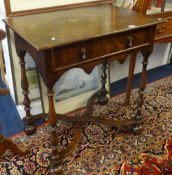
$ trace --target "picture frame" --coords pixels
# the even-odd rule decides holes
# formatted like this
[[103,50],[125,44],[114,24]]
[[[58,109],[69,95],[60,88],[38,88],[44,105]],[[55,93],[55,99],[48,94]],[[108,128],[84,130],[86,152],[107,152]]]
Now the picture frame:
[[137,2],[137,0],[116,0],[115,3],[116,6],[125,8],[132,9],[134,6],[135,8],[135,6]]
[[57,10],[75,8],[73,7],[78,7],[94,5],[102,4],[107,3],[111,3],[114,1],[112,0],[52,0],[54,1],[50,0],[4,0],[4,4],[6,9],[6,16],[17,16],[30,14],[37,13],[47,12]]
[[132,8],[136,5],[137,1],[138,0],[124,0],[122,6],[123,8],[134,9]]
[[[13,77],[14,88],[15,98],[15,103],[18,105],[23,104],[23,97],[24,99],[22,92],[23,91],[21,87],[21,72],[20,63],[19,65],[20,60],[16,52],[14,40],[14,35],[12,31],[10,30],[7,31],[8,37],[8,41],[10,57],[11,65],[12,69],[11,69]],[[33,101],[38,100],[41,98],[40,95],[40,86],[39,77],[36,68],[35,64],[32,59],[30,55],[26,53],[25,58],[25,64],[26,74],[29,84],[29,97],[30,101]]]
[[[101,66],[99,65],[95,67],[91,74],[89,74],[89,75],[85,73],[86,77],[91,80],[88,86],[87,87],[92,83],[96,81],[94,77],[90,78],[89,77],[93,72],[94,70],[97,78],[97,81],[98,83],[96,87],[94,86],[86,91],[84,92],[83,93],[81,89],[80,92],[82,92],[78,94],[73,96],[73,95],[65,99],[58,101],[56,101],[56,97],[57,98],[61,95],[54,97],[54,101],[55,107],[56,112],[62,114],[71,112],[82,108],[86,107],[87,102],[90,97],[101,88]],[[43,111],[44,113],[48,113],[48,98],[46,94],[47,90],[40,76],[40,82],[41,92]],[[83,74],[83,69],[80,69],[80,73],[79,71],[78,74],[79,76],[80,74],[80,78],[77,78],[76,79],[76,75],[74,72],[74,78],[73,76],[72,80],[70,76],[71,74],[70,70],[67,72],[66,72],[68,75],[63,74],[61,78],[57,81],[61,80],[65,82],[64,78],[63,80],[63,75],[64,77],[68,77],[66,81],[67,82],[69,82],[69,78],[70,80],[71,83],[72,82],[79,79],[80,81],[80,82],[75,82],[80,84],[78,87],[82,86],[81,82],[86,80],[84,79]],[[108,68],[107,75],[106,89],[110,92],[110,84],[109,86],[110,79],[109,74],[109,70]],[[60,86],[62,87],[70,87],[70,83],[68,85],[66,84]],[[62,92],[66,91],[66,89],[61,89]],[[76,92],[79,88],[77,90],[77,88],[73,90]],[[81,79],[80,79],[81,77],[83,78]],[[73,70],[76,68],[72,69]],[[58,84],[57,87],[58,89]],[[55,87],[54,90],[55,92]]]

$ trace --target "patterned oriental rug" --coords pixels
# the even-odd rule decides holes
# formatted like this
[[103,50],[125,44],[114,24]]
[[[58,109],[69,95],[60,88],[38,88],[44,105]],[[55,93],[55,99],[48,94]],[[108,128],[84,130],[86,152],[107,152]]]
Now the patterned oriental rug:
[[[142,134],[138,135],[117,133],[112,127],[101,124],[91,123],[84,127],[81,141],[75,152],[64,162],[64,170],[66,175],[144,175],[160,175],[164,174],[168,175],[172,174],[172,122],[171,118],[172,110],[172,76],[164,78],[147,86],[145,93],[145,104],[142,109],[144,117],[143,129]],[[0,158],[0,174],[5,175],[44,175],[48,174],[48,169],[49,163],[48,158],[51,152],[50,148],[49,135],[51,128],[46,124],[39,128],[35,136],[29,137],[22,133],[13,137],[12,140],[21,147],[26,146],[31,148],[31,154],[25,157],[19,157],[14,155],[10,152],[8,152]],[[138,95],[137,89],[132,92],[131,104],[127,108],[121,106],[124,100],[125,94],[120,95],[111,99],[107,105],[102,107],[103,106],[94,105],[94,116],[100,115],[103,117],[111,118],[113,120],[127,118],[131,118],[136,111],[136,107],[135,102]],[[57,122],[57,131],[59,139],[63,140],[62,144],[64,148],[70,141],[73,134],[71,125],[63,122]],[[83,112],[84,109],[78,112],[78,113]]]

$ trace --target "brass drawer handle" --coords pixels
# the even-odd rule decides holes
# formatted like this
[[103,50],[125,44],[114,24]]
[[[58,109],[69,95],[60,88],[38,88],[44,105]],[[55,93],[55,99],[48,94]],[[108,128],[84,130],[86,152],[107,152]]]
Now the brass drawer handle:
[[82,48],[81,51],[82,55],[82,59],[83,61],[87,59],[86,52],[86,48]]
[[130,49],[133,45],[133,38],[134,37],[130,36],[128,38],[128,46]]
[[158,26],[157,29],[157,33],[160,34],[165,32],[166,30],[166,25],[162,25],[164,26]]

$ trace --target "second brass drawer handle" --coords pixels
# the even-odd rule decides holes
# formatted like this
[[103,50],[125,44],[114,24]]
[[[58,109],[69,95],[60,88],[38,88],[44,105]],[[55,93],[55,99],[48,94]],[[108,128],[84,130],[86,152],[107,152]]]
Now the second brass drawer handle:
[[131,36],[128,37],[128,43],[129,41],[128,46],[129,48],[133,46],[133,37]]
[[164,33],[166,30],[166,25],[161,25],[163,26],[158,26],[156,31],[157,31],[158,34]]
[[81,50],[82,54],[82,60],[86,60],[87,59],[86,52],[86,48],[82,48]]

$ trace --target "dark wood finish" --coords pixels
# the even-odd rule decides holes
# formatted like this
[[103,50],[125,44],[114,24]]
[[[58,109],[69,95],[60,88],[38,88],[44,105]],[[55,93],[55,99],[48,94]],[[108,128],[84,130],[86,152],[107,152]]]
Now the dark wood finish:
[[[156,32],[155,41],[159,43],[171,43],[172,41],[172,9],[169,11],[164,11],[166,1],[164,0],[164,1],[160,3],[162,3],[161,12],[154,14],[150,14],[150,15],[158,18],[162,20],[165,20],[163,24],[158,24],[157,27]],[[172,61],[172,57],[170,60],[170,64]],[[138,0],[140,1],[142,0]],[[143,0],[145,1],[147,0]]]
[[[150,14],[149,16],[152,16],[156,18],[160,21],[164,21],[163,22],[157,25],[156,29],[155,42],[158,43],[171,43],[172,41],[172,9],[171,12],[162,12],[154,14]],[[126,95],[125,104],[129,104],[131,91],[131,87],[134,74],[135,65],[135,61],[137,56],[137,53],[131,54],[131,59],[133,59],[133,61],[130,61],[130,70],[128,78],[127,90]],[[148,6],[149,1],[145,0],[137,0],[136,6],[133,9],[133,10],[146,14],[146,13]],[[172,61],[172,57],[170,61],[171,63]]]
[[34,14],[45,13],[58,10],[62,10],[76,8],[89,6],[105,4],[106,3],[113,3],[113,0],[94,0],[90,2],[78,3],[63,5],[56,6],[52,7],[42,8],[27,10],[23,10],[14,12],[11,11],[11,7],[10,0],[4,0],[4,2],[6,10],[6,16],[14,16],[12,17],[16,16],[20,16]]
[[[63,50],[65,50],[71,54],[72,60],[74,59],[74,63],[77,61],[81,61],[82,57],[82,51],[81,49],[85,47],[87,50],[87,59],[100,56],[103,53],[108,54],[112,52],[120,51],[119,46],[123,49],[129,48],[130,39],[132,34],[133,40],[133,47],[140,45],[145,44],[147,40],[147,35],[149,34],[149,30],[144,31],[139,28],[141,28],[148,23],[151,25],[158,23],[157,18],[144,17],[145,15],[116,7],[109,5],[103,5],[99,6],[80,8],[68,10],[58,11],[33,15],[29,15],[25,16],[8,18],[8,24],[11,29],[21,36],[25,36],[24,40],[26,41],[27,45],[31,46],[39,51],[43,51],[51,48],[55,55],[53,56],[59,56],[63,58],[61,61],[63,61],[61,66],[65,66],[64,58],[66,54]],[[123,16],[127,16],[128,13],[131,17],[125,22],[120,20]],[[101,42],[101,38],[106,36],[107,45]],[[96,52],[96,48],[98,48],[101,46],[103,47]],[[136,25],[132,28],[128,27],[130,25]],[[93,45],[97,45],[97,47],[91,47],[90,44]],[[62,50],[59,55],[58,55],[59,49],[63,49]],[[115,48],[111,43],[112,41],[115,45]],[[75,49],[75,53],[71,51]],[[80,58],[72,58],[78,56]],[[134,34],[131,32],[135,30]],[[55,64],[57,62],[52,62]],[[110,34],[112,35],[110,38]]]
[[[172,36],[172,8],[171,11],[162,12],[149,14],[151,16],[153,16],[160,20],[164,20],[164,23],[158,24],[157,27],[156,32],[155,41],[160,42],[171,42]],[[147,8],[149,2],[146,0],[137,0],[136,7],[133,9],[135,10],[143,13],[146,14]]]
[[146,72],[147,68],[149,53],[145,54],[146,52],[144,53],[144,58],[142,63],[143,65],[141,77],[139,88],[139,93],[138,104],[138,108],[137,113],[135,117],[136,119],[141,120],[143,117],[141,113],[141,109],[144,103],[144,91],[146,87],[147,71]]
[[132,88],[132,84],[133,80],[135,67],[136,61],[137,52],[135,52],[131,54],[130,57],[129,68],[128,77],[127,88],[125,101],[124,105],[129,105],[130,101],[130,97]]
[[25,67],[25,63],[24,59],[25,55],[26,52],[18,52],[19,57],[20,59],[21,75],[21,86],[23,90],[24,100],[23,99],[24,108],[26,112],[25,121],[24,119],[25,123],[25,130],[28,135],[32,135],[36,131],[36,127],[32,126],[32,122],[30,122],[30,121],[32,117],[30,112],[31,108],[30,104],[31,104],[29,97],[28,98],[29,92],[29,85],[26,74]]
[[[146,17],[145,15],[112,6],[111,4],[98,6],[73,9],[66,11],[58,11],[41,14],[17,17],[9,18],[5,20],[6,26],[10,28],[14,31],[16,50],[22,64],[22,84],[26,101],[25,106],[29,108],[28,90],[28,85],[27,78],[24,72],[23,59],[24,52],[27,52],[31,55],[35,62],[38,70],[47,88],[48,92],[49,106],[48,119],[49,123],[52,127],[52,131],[50,139],[52,146],[52,154],[50,160],[51,164],[50,169],[50,174],[63,174],[61,164],[64,160],[75,148],[78,144],[82,128],[87,122],[97,122],[107,124],[112,126],[120,132],[131,132],[137,135],[141,130],[141,108],[144,102],[143,97],[143,92],[146,86],[146,64],[149,56],[152,52],[156,26],[159,22],[157,19]],[[86,109],[82,116],[69,117],[66,115],[56,114],[54,106],[54,99],[53,86],[63,73],[74,67],[81,67],[89,74],[97,64],[104,64],[103,70],[102,83],[103,93],[106,79],[106,63],[116,60],[121,62],[125,60],[121,55],[139,51],[140,50],[144,57],[142,74],[140,84],[140,90],[138,102],[138,111],[136,117],[129,120],[114,121],[101,117],[93,117],[93,104],[99,95],[99,91],[97,92],[88,100]],[[55,129],[57,120],[63,120],[67,122],[72,122],[75,131],[73,141],[66,150],[59,152],[58,149],[59,140],[56,136]],[[34,120],[28,117],[30,123]],[[128,20],[120,20],[126,18]],[[26,115],[28,112],[26,109]]]
[[2,155],[8,150],[12,151],[15,155],[24,156],[30,153],[29,152],[28,150],[22,150],[18,148],[16,144],[15,144],[9,139],[4,138],[0,133],[0,156]]
[[56,136],[56,125],[57,121],[55,109],[54,105],[54,101],[53,97],[54,95],[52,87],[51,89],[48,89],[48,93],[49,107],[48,119],[49,123],[52,127],[51,135],[50,139],[52,152],[50,159],[50,171],[49,169],[50,174],[61,174],[61,170],[59,166],[58,166],[56,162],[58,159],[59,158],[58,149],[57,145],[59,144],[58,138]]
[[99,93],[98,101],[100,105],[104,105],[107,104],[108,100],[107,96],[108,92],[106,88],[107,78],[107,72],[106,74],[107,66],[107,62],[105,61],[102,65],[102,70],[101,81],[101,85],[102,85],[100,90]]
[[165,18],[163,19],[167,20],[162,24],[160,24],[157,26],[156,35],[155,41],[160,43],[161,42],[168,43],[172,42],[172,19],[168,18],[169,19]]

